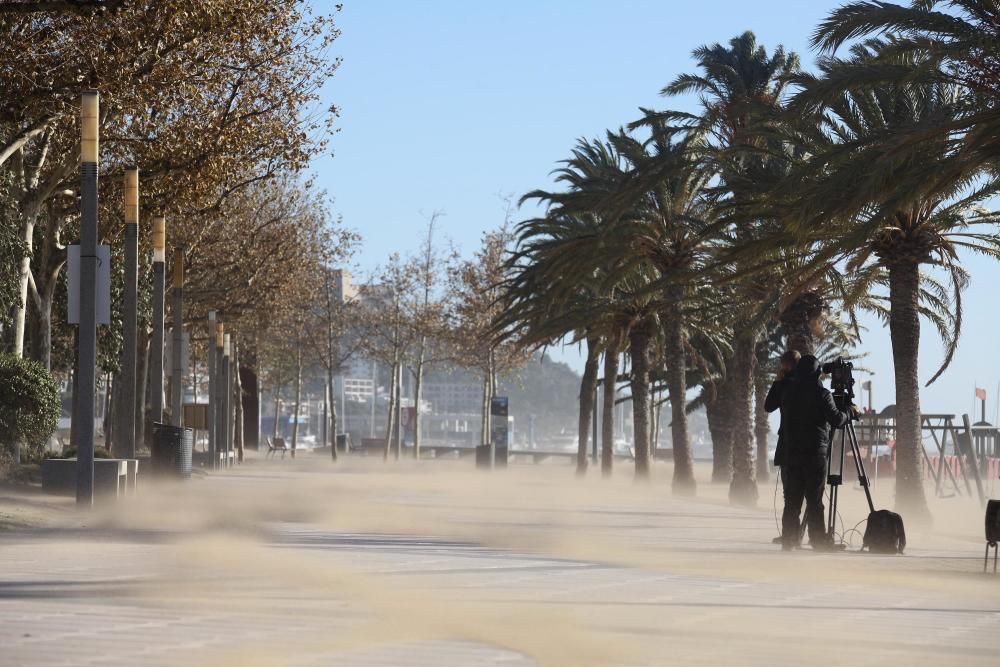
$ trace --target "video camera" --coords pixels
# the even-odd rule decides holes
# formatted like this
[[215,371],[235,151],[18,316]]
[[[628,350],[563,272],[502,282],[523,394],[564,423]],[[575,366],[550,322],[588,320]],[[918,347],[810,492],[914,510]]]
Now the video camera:
[[840,397],[845,396],[852,400],[855,395],[853,389],[855,382],[853,375],[853,364],[839,356],[836,360],[825,363],[821,366],[822,373],[830,376],[832,389],[834,395]]

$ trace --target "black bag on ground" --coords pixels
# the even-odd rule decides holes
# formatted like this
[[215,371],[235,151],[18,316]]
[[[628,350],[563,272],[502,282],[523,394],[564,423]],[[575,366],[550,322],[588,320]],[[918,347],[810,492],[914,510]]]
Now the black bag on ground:
[[863,548],[867,548],[871,553],[892,554],[902,554],[906,545],[905,531],[902,518],[899,514],[886,510],[877,510],[869,514],[863,540]]

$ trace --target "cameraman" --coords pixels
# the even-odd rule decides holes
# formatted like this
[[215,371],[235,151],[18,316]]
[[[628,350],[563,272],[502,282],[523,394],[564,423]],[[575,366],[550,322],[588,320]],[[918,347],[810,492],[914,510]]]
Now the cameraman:
[[830,427],[839,428],[847,424],[852,415],[838,409],[830,391],[823,386],[820,377],[821,365],[813,355],[801,357],[792,381],[783,393],[781,406],[782,416],[782,439],[784,446],[781,469],[785,503],[782,520],[782,546],[785,551],[799,546],[800,526],[799,516],[804,498],[806,502],[805,519],[808,527],[810,542],[815,550],[829,550],[833,544],[832,536],[826,534],[823,499],[826,477],[827,454],[829,447]]
[[[784,392],[792,382],[794,373],[801,357],[800,352],[793,350],[788,350],[780,357],[780,366],[776,380],[772,384],[765,398],[765,411],[771,413],[781,408]],[[777,434],[778,438],[773,462],[776,467],[781,467],[784,454],[782,433],[783,429],[783,412]]]

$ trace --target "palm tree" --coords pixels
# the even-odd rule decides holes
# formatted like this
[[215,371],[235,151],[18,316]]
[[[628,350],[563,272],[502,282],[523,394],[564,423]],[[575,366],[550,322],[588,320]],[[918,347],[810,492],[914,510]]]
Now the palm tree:
[[573,342],[585,342],[587,356],[580,387],[579,406],[577,472],[582,475],[587,469],[587,447],[598,379],[598,364],[602,347],[601,331],[594,321],[599,321],[599,313],[594,313],[594,302],[598,287],[595,273],[576,273],[563,264],[595,238],[596,219],[591,216],[554,215],[525,221],[517,227],[518,245],[507,262],[509,276],[503,290],[505,303],[494,326],[495,334],[502,338],[514,339],[527,348],[538,348],[558,343],[569,336]]
[[[647,265],[623,266],[618,246],[611,242],[618,230],[603,218],[599,204],[615,193],[626,171],[627,162],[615,142],[581,140],[556,174],[556,181],[569,185],[564,192],[533,191],[521,198],[543,200],[550,208],[543,218],[521,224],[515,276],[523,282],[526,276],[539,275],[533,280],[542,296],[540,311],[560,321],[569,313],[582,316],[581,325],[592,339],[599,336],[604,346],[604,430],[602,434],[602,470],[610,472],[613,449],[613,416],[618,357],[627,344],[631,364],[637,476],[646,476],[649,471],[649,346],[658,340],[658,304],[654,298],[656,270]],[[572,303],[581,295],[581,283],[590,284],[578,308]],[[513,288],[513,293],[527,296],[522,284]],[[581,408],[580,429],[585,429],[584,412]],[[581,404],[583,408],[585,389],[581,387]]]
[[834,96],[840,88],[877,84],[933,81],[960,86],[969,93],[956,101],[956,112],[947,121],[916,125],[892,137],[892,148],[905,149],[928,139],[950,142],[963,159],[954,165],[959,173],[969,166],[991,166],[1000,156],[1000,107],[996,104],[1000,89],[1000,5],[994,0],[914,0],[907,5],[888,2],[855,1],[847,3],[831,13],[816,29],[812,38],[812,45],[831,53],[850,41],[868,36],[887,36],[886,43],[877,66],[870,62],[842,68],[830,89]]
[[696,150],[700,149],[700,137],[693,132],[679,141],[667,125],[654,114],[647,113],[646,119],[635,124],[650,130],[649,138],[643,143],[624,131],[609,136],[609,140],[629,162],[629,173],[624,174],[612,204],[622,212],[615,218],[612,241],[620,254],[616,259],[617,270],[630,271],[642,263],[655,271],[662,290],[663,355],[671,407],[671,430],[674,466],[672,488],[675,493],[693,495],[696,489],[685,407],[687,390],[686,374],[689,358],[686,310],[702,308],[692,297],[698,294],[692,283],[704,279],[710,236],[710,209],[702,197],[712,175],[697,158]]
[[[759,128],[780,115],[788,79],[799,67],[798,57],[779,46],[771,56],[750,31],[732,39],[726,47],[720,44],[699,47],[692,53],[699,66],[699,73],[680,75],[662,91],[664,95],[696,93],[701,97],[699,114],[668,113],[659,115],[666,121],[678,122],[689,130],[708,138],[705,158],[714,168],[720,180],[720,199],[747,200],[756,186],[747,173],[766,159],[767,134]],[[734,503],[756,504],[757,492],[753,466],[753,421],[754,361],[761,324],[748,316],[736,324],[732,360],[726,376],[732,380],[733,476],[730,487],[730,498]],[[759,277],[739,282],[739,303],[758,303],[766,286]],[[758,232],[753,224],[741,223],[729,231],[736,246]]]
[[[863,272],[878,266],[888,285],[888,318],[896,380],[897,506],[919,519],[928,514],[920,469],[921,428],[917,361],[921,316],[930,314],[926,303],[921,303],[922,285],[929,285],[921,267],[935,268],[946,276],[955,310],[954,331],[944,332],[948,342],[944,362],[927,384],[939,377],[951,360],[961,330],[961,291],[967,279],[957,256],[961,248],[1000,258],[1000,242],[996,236],[971,230],[979,225],[996,225],[997,215],[981,207],[981,202],[1000,191],[1000,181],[994,176],[981,176],[974,165],[967,164],[948,138],[928,139],[886,152],[886,142],[915,128],[950,125],[959,111],[956,103],[960,90],[953,84],[927,80],[908,83],[884,83],[847,88],[831,100],[827,79],[842,80],[844,68],[855,71],[868,62],[893,62],[881,50],[882,43],[872,42],[853,47],[850,61],[828,58],[819,63],[824,79],[803,75],[799,100],[826,99],[821,109],[829,144],[813,156],[801,174],[790,182],[800,206],[799,229],[820,230],[842,251],[848,272]],[[948,300],[947,294],[938,294],[937,300]]]
[[580,140],[569,159],[555,173],[557,182],[569,186],[565,192],[532,191],[520,200],[536,199],[545,202],[549,209],[545,216],[525,221],[518,226],[518,246],[510,259],[509,302],[497,328],[500,335],[509,335],[515,328],[527,344],[542,345],[555,344],[569,336],[572,341],[587,341],[587,361],[581,383],[578,428],[578,473],[586,469],[586,451],[598,378],[599,356],[604,355],[604,391],[602,446],[602,471],[607,475],[613,470],[614,404],[618,358],[626,333],[617,307],[616,276],[599,258],[603,234],[601,217],[581,206],[567,207],[568,198],[582,199],[595,189],[611,182],[620,171],[620,159],[612,146],[603,142]]

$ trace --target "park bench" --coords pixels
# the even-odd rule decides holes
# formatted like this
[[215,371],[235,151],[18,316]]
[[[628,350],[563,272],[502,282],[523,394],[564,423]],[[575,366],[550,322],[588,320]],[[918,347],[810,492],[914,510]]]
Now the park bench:
[[283,438],[277,437],[273,440],[268,436],[267,441],[268,451],[265,457],[270,457],[279,452],[280,452],[283,459],[286,452],[290,451],[287,446]]

